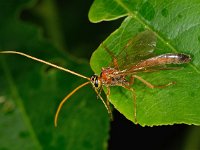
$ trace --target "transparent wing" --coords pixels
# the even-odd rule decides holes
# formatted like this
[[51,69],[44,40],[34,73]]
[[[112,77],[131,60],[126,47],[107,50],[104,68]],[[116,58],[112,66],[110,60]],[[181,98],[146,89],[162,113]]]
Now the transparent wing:
[[135,70],[122,71],[117,74],[120,75],[120,74],[123,75],[128,75],[135,74],[143,72],[150,72],[148,73],[153,72],[157,72],[163,70],[179,70],[183,68],[181,67],[169,67],[165,65],[161,65],[163,66],[155,66],[147,68],[142,68]]
[[[168,53],[164,54],[149,58],[148,59],[142,60],[138,63],[136,65],[132,65],[131,67],[125,69],[120,72],[124,75],[133,74],[137,72],[153,72],[161,70],[171,70],[176,68],[172,67],[168,67],[167,65],[176,64],[181,64],[188,63],[192,60],[191,59],[190,55],[185,54],[181,53]],[[120,74],[119,72],[118,74]]]
[[145,60],[140,61],[140,62],[133,66],[132,66],[128,69],[126,69],[128,73],[129,72],[134,72],[138,70],[146,70],[153,67],[164,66],[171,64],[180,64],[189,63],[191,61],[191,57],[189,55],[181,53],[167,53],[165,54],[160,55],[150,58],[149,58]]
[[126,69],[133,65],[137,64],[140,61],[148,58],[153,56],[153,54],[152,54],[156,46],[157,39],[153,32],[148,30],[142,32],[130,39],[123,49],[115,56],[116,59],[120,70]]

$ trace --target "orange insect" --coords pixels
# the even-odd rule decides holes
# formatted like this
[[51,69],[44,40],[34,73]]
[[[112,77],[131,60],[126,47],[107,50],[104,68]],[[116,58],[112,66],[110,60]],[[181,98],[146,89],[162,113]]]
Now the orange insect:
[[[59,113],[64,103],[77,91],[81,88],[90,83],[91,83],[97,95],[101,100],[106,108],[112,120],[112,113],[110,107],[109,101],[110,89],[111,86],[120,86],[129,90],[133,92],[134,110],[134,115],[135,122],[137,122],[136,117],[136,99],[135,92],[132,86],[134,82],[134,79],[138,79],[150,88],[162,88],[170,85],[175,82],[171,82],[165,85],[155,86],[150,83],[136,74],[139,72],[152,72],[164,70],[173,70],[178,68],[172,67],[168,67],[167,64],[181,64],[190,62],[191,60],[190,56],[182,53],[168,53],[156,56],[152,56],[154,50],[156,46],[156,37],[153,32],[147,30],[142,32],[130,39],[123,49],[116,55],[113,53],[103,44],[102,45],[112,58],[112,61],[109,67],[103,68],[100,75],[92,75],[90,78],[70,70],[56,65],[51,63],[20,52],[14,51],[1,51],[0,53],[18,54],[29,58],[42,63],[75,75],[88,80],[88,81],[80,85],[76,88],[63,99],[59,105],[55,115],[54,124],[56,127]],[[101,95],[102,87],[104,86],[108,89],[106,94],[107,98],[106,103]]]

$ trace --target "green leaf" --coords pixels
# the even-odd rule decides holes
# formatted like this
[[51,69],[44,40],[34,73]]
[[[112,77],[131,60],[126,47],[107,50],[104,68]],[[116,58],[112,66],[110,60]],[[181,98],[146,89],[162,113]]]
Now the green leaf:
[[[53,122],[56,110],[61,100],[76,87],[86,81],[75,76],[33,61],[18,55],[4,54],[0,54],[0,129],[0,149],[10,149],[14,150],[23,149],[35,150],[44,149],[86,149],[99,150],[106,149],[107,145],[109,125],[109,120],[106,110],[100,100],[96,100],[96,95],[91,86],[87,86],[81,89],[70,98],[64,105],[58,119],[58,126],[56,129]],[[89,64],[84,60],[74,58],[64,52],[62,53],[55,48],[51,43],[44,39],[39,35],[39,31],[36,27],[21,21],[19,18],[22,7],[29,5],[30,8],[33,1],[23,0],[15,2],[8,0],[10,1],[1,2],[0,29],[1,36],[0,39],[0,50],[17,50],[31,55],[57,64],[72,70],[88,76],[92,74]]]
[[[160,89],[151,89],[136,79],[133,86],[136,92],[137,118],[138,123],[143,126],[166,125],[180,123],[200,125],[200,98],[199,100],[200,94],[200,68],[199,59],[200,55],[199,51],[200,47],[200,16],[198,15],[200,12],[200,2],[197,0],[185,1],[187,0],[164,1],[155,0],[145,1],[135,1],[117,0],[109,1],[110,5],[109,6],[108,1],[96,0],[92,6],[89,17],[91,21],[96,22],[115,19],[127,14],[127,16],[119,28],[110,35],[103,43],[116,55],[126,44],[128,40],[142,31],[147,30],[154,32],[158,40],[157,45],[156,54],[173,53],[183,53],[190,54],[192,58],[191,64],[180,65],[182,69],[176,70],[168,70],[151,73],[143,73],[137,74],[154,85],[163,85],[172,82],[176,82],[176,84]],[[110,100],[114,107],[130,120],[134,121],[133,98],[131,92],[121,87],[111,87],[111,91]],[[95,73],[100,73],[102,67],[108,67],[111,61],[111,56],[107,53],[103,47],[100,46],[93,54],[91,58],[91,66]],[[113,11],[122,10],[122,9],[126,12],[112,13]],[[97,11],[101,9],[101,14]],[[114,7],[110,4],[115,3]],[[103,5],[105,7],[99,7]]]
[[96,0],[92,5],[92,6],[89,13],[89,17],[90,21],[95,23],[98,22],[105,20],[111,20],[119,18],[124,16],[128,14],[127,13],[116,1],[105,0],[105,1],[100,0]]

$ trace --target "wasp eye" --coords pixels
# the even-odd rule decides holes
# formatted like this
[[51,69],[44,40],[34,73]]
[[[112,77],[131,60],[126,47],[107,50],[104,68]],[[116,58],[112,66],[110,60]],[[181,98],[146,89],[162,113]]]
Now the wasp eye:
[[96,77],[96,80],[94,82],[95,87],[98,87],[98,79]]
[[94,86],[97,87],[99,86],[98,80],[98,76],[97,75],[93,75],[90,80],[91,80]]

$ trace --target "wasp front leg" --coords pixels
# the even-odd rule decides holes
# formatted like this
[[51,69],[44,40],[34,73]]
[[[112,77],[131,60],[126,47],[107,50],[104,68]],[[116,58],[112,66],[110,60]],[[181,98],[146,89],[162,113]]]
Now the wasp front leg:
[[108,108],[110,113],[109,112],[110,116],[110,119],[113,120],[113,117],[112,112],[110,106],[109,98],[110,94],[110,87],[108,86],[106,86],[107,90],[106,97],[106,104]]
[[99,96],[100,95],[101,95],[103,87],[102,89],[102,85],[98,91],[97,98],[98,100]]

